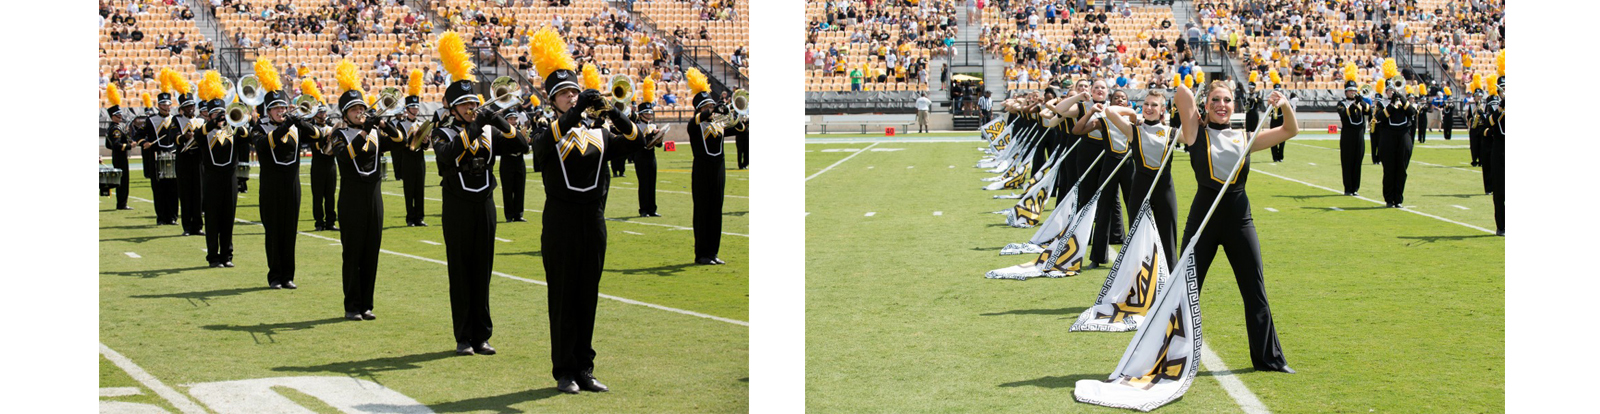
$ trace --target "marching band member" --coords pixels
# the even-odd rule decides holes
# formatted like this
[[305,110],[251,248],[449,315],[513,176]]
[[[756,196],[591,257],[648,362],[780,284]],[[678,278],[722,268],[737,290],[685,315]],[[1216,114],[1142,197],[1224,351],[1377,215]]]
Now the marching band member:
[[[1074,132],[1082,134],[1097,145],[1090,147],[1104,150],[1106,155],[1098,167],[1099,172],[1095,180],[1084,180],[1078,195],[1081,205],[1086,205],[1094,196],[1095,191],[1098,187],[1102,196],[1099,200],[1088,259],[1091,263],[1084,269],[1093,269],[1111,261],[1108,250],[1112,239],[1121,239],[1123,228],[1121,220],[1122,211],[1117,204],[1117,193],[1121,191],[1123,203],[1132,203],[1132,197],[1128,190],[1132,187],[1132,169],[1117,169],[1129,150],[1128,138],[1118,130],[1113,131],[1103,119],[1105,107],[1110,106],[1108,88],[1104,80],[1095,80],[1092,84],[1090,97],[1095,101],[1094,106],[1078,115]],[[1107,183],[1102,189],[1099,183]]]
[[[1071,92],[1051,106],[1052,111],[1062,118],[1064,124],[1060,128],[1063,148],[1073,148],[1084,136],[1073,132],[1076,126],[1076,116],[1084,107],[1081,103],[1088,95],[1092,83],[1086,79],[1080,79],[1074,83]],[[1069,155],[1070,159],[1063,159],[1057,176],[1056,189],[1056,205],[1059,206],[1062,197],[1066,196],[1070,188],[1083,173],[1083,168],[1087,168],[1099,153],[1098,148],[1091,149],[1086,146],[1075,150],[1075,154]]]
[[[181,131],[177,139],[177,181],[181,222],[184,236],[195,235],[203,235],[203,181],[200,145],[198,145],[201,133],[194,125],[201,122],[197,107],[198,103],[194,94],[184,92],[179,95],[179,113],[173,122]],[[188,81],[183,81],[180,74],[174,86],[180,86],[179,92],[188,90]]]
[[1360,186],[1361,166],[1365,152],[1363,135],[1367,126],[1367,116],[1371,110],[1371,104],[1358,94],[1358,87],[1354,79],[1356,67],[1352,64],[1345,68],[1346,81],[1344,90],[1345,100],[1337,107],[1340,120],[1340,143],[1339,143],[1344,196],[1356,196]]
[[460,35],[452,31],[443,33],[438,42],[438,54],[453,83],[446,88],[442,103],[449,113],[432,132],[437,165],[442,181],[442,225],[449,271],[449,289],[453,330],[457,355],[493,355],[498,352],[487,341],[493,333],[489,299],[489,284],[494,263],[496,214],[493,196],[496,183],[492,168],[495,156],[524,151],[526,143],[518,138],[517,130],[498,113],[480,109],[481,98],[471,92],[477,79],[471,73],[473,68]]
[[1496,225],[1496,235],[1504,237],[1505,229],[1505,152],[1505,122],[1504,57],[1503,49],[1498,58],[1498,62],[1502,75],[1497,78],[1495,91],[1499,92],[1491,98],[1485,116],[1487,123],[1486,133],[1484,139],[1485,143],[1488,147],[1489,157],[1487,163],[1493,166],[1485,175],[1490,177],[1493,184],[1492,190]]
[[260,171],[260,195],[259,199],[261,223],[265,230],[264,243],[268,268],[268,286],[275,289],[285,288],[292,289],[298,288],[293,282],[296,265],[295,248],[301,196],[299,143],[302,138],[318,140],[316,129],[306,121],[286,113],[291,105],[287,97],[281,90],[282,86],[279,76],[270,59],[258,58],[254,65],[255,73],[265,94],[259,109],[265,114],[265,118],[251,125],[249,139],[262,160]]
[[686,128],[694,155],[691,173],[696,264],[717,265],[726,264],[718,256],[720,248],[726,169],[724,154],[724,137],[746,127],[743,118],[727,123],[717,119],[713,113],[716,103],[710,96],[708,79],[698,69],[691,68],[684,74],[691,91],[696,112]]
[[1392,82],[1389,86],[1390,99],[1387,104],[1377,109],[1374,119],[1380,144],[1384,147],[1379,151],[1383,158],[1383,193],[1387,207],[1401,208],[1404,197],[1404,189],[1414,140],[1413,135],[1416,130],[1417,115],[1418,109],[1407,95],[1402,78],[1391,76],[1393,66],[1393,58],[1385,64],[1385,75],[1390,77]]
[[[1285,156],[1286,142],[1273,146],[1271,151],[1273,162],[1282,162]],[[1282,126],[1284,122],[1283,114],[1280,112],[1272,114],[1268,119],[1268,128],[1277,128]],[[1289,93],[1283,90],[1283,84],[1275,82],[1273,86],[1274,93],[1278,93],[1283,95],[1284,99],[1288,99]],[[1248,131],[1254,131],[1254,128]]]
[[[1196,273],[1196,286],[1202,286],[1219,246],[1225,249],[1243,299],[1252,364],[1257,370],[1295,373],[1287,364],[1277,336],[1266,294],[1260,249],[1246,189],[1250,170],[1249,153],[1269,148],[1299,134],[1294,109],[1281,92],[1274,92],[1266,103],[1286,114],[1284,126],[1263,131],[1245,148],[1250,139],[1244,132],[1231,128],[1229,117],[1234,111],[1235,97],[1226,81],[1213,81],[1204,93],[1206,101],[1203,114],[1197,107],[1193,93],[1185,86],[1179,85],[1175,99],[1184,118],[1180,140],[1204,156],[1189,157],[1199,187],[1190,208],[1183,236],[1186,250],[1192,242]],[[1198,239],[1194,239],[1205,214],[1220,194],[1222,198],[1210,221]],[[1234,172],[1235,165],[1239,165],[1236,177],[1229,182],[1228,176]]]
[[[533,138],[532,149],[536,165],[540,165],[546,196],[542,218],[541,241],[543,264],[547,280],[551,342],[552,374],[561,393],[576,393],[580,390],[603,392],[609,390],[593,376],[595,351],[592,344],[599,281],[604,264],[607,239],[604,214],[609,184],[605,162],[611,158],[626,156],[643,145],[633,125],[596,90],[580,90],[577,80],[576,67],[564,40],[551,27],[540,28],[531,40],[530,49],[536,69],[542,77],[550,106],[554,111],[551,127]],[[603,120],[610,120],[624,135],[614,135],[602,127]],[[587,111],[594,111],[594,117],[585,117]]]
[[125,130],[123,110],[121,108],[122,94],[114,83],[108,85],[106,89],[107,98],[110,105],[106,110],[110,120],[110,125],[102,131],[106,148],[111,150],[113,167],[122,170],[120,181],[116,188],[116,210],[132,210],[127,204],[130,174],[128,158],[128,152],[133,146],[129,133]]
[[383,226],[383,206],[381,191],[380,159],[383,148],[379,136],[396,136],[391,126],[368,111],[370,106],[364,93],[360,88],[359,72],[351,62],[343,60],[336,66],[335,75],[342,90],[338,103],[338,109],[343,115],[343,125],[332,132],[330,149],[339,169],[339,195],[338,210],[343,227],[340,231],[342,250],[342,275],[345,318],[351,320],[374,320],[374,290]]
[[148,122],[144,123],[135,134],[145,163],[144,174],[151,182],[156,214],[157,225],[176,225],[178,217],[178,201],[176,176],[167,176],[161,171],[160,158],[173,155],[176,149],[176,140],[179,134],[178,124],[173,121],[172,104],[172,94],[175,72],[168,68],[162,68],[158,75],[161,93],[157,95],[157,106],[158,114],[147,117]]
[[657,170],[656,149],[664,146],[664,133],[653,125],[654,117],[655,83],[652,78],[646,76],[642,82],[640,96],[642,102],[638,104],[635,113],[635,125],[646,131],[642,139],[645,141],[644,147],[633,155],[639,181],[638,197],[639,201],[639,213],[641,217],[660,217],[657,211],[655,186],[656,188]]
[[[1177,211],[1175,193],[1171,178],[1170,159],[1166,153],[1170,151],[1171,127],[1162,124],[1168,100],[1163,92],[1151,89],[1145,96],[1142,110],[1138,111],[1124,106],[1107,107],[1105,111],[1107,120],[1125,136],[1129,137],[1130,162],[1135,164],[1132,185],[1126,192],[1131,195],[1129,207],[1136,210],[1144,201],[1145,194],[1150,193],[1151,211],[1165,255],[1163,263],[1175,264],[1175,216]],[[1128,119],[1136,114],[1142,115],[1140,124],[1131,124]],[[1152,184],[1156,187],[1154,191],[1150,191]]]
[[[1481,75],[1474,74],[1473,79],[1469,86],[1470,103],[1467,108],[1466,118],[1469,128],[1469,140],[1470,166],[1482,166],[1482,133],[1481,122],[1482,108],[1486,98],[1482,86]],[[1487,173],[1483,180],[1486,195],[1491,192]]]
[[[312,142],[310,177],[311,206],[315,231],[339,231],[336,205],[339,174],[335,159],[330,147],[334,140],[320,139]],[[333,129],[329,120],[329,113],[333,111],[328,105],[322,104],[310,122],[317,129],[319,137],[329,135]],[[324,97],[314,80],[301,83],[301,93],[312,96],[319,104],[325,102]]]
[[741,128],[737,129],[734,134],[737,153],[736,162],[737,168],[742,170],[747,168],[750,164],[749,157],[750,146],[749,137],[750,134],[748,122]]
[[521,127],[515,130],[516,140],[521,141],[521,145],[510,145],[497,148],[497,154],[500,158],[499,171],[499,184],[502,194],[503,214],[507,222],[525,222],[525,198],[527,164],[524,157],[527,152],[527,143],[538,130],[549,127],[547,121],[541,117],[537,117],[528,109],[537,108],[540,103],[535,95],[528,93],[524,102],[517,105],[517,108],[509,110],[513,112]]
[[405,219],[408,226],[428,226],[424,219],[424,189],[426,173],[425,153],[427,146],[424,144],[412,146],[413,140],[425,140],[430,137],[414,137],[422,123],[417,121],[420,111],[420,97],[423,85],[423,72],[419,69],[412,69],[409,74],[407,89],[407,95],[404,99],[405,108],[397,119],[393,120],[394,128],[399,134],[393,139],[398,139],[396,149],[392,151],[398,178],[402,181],[405,212]]
[[236,213],[239,187],[236,180],[239,152],[236,147],[245,134],[244,130],[229,125],[224,116],[227,107],[222,98],[228,93],[223,88],[221,75],[216,71],[206,71],[199,85],[198,92],[206,107],[206,124],[202,130],[194,131],[197,139],[203,139],[202,160],[204,179],[204,222],[207,250],[207,262],[212,267],[233,267],[233,230]]

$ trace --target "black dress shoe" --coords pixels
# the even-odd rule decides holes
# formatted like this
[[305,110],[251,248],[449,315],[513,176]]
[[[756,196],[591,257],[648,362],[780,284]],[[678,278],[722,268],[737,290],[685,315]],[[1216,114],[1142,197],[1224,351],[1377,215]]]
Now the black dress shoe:
[[1265,371],[1280,372],[1290,374],[1294,374],[1297,372],[1285,364],[1284,366],[1280,367],[1253,367],[1258,371]]
[[1504,237],[1505,236],[1505,232],[1502,230],[1500,230],[1496,232],[1496,236]]
[[557,390],[563,393],[572,394],[578,394],[580,389],[578,384],[572,378],[558,378]]
[[324,226],[318,225],[314,227],[313,231],[315,232],[319,232],[324,230],[326,228],[322,227]]
[[363,320],[361,314],[352,312],[347,312],[344,319],[355,321],[359,321]]
[[221,263],[212,262],[210,263],[209,263],[208,267],[213,268],[218,268],[222,267]]
[[701,265],[710,265],[715,264],[710,260],[712,259],[704,258],[696,258],[694,263]]
[[485,341],[477,345],[472,347],[475,352],[479,354],[486,355],[494,355],[497,353],[496,349],[491,346]]
[[609,388],[599,382],[591,376],[584,375],[576,379],[576,381],[578,386],[581,390],[593,392],[608,392]]
[[710,259],[711,264],[716,265],[722,265],[727,263],[725,262],[719,258],[714,257]]
[[360,314],[360,317],[365,320],[373,320],[377,319],[375,315],[373,314],[371,310],[368,310]]
[[1083,267],[1079,270],[1089,270],[1101,268],[1103,264],[1099,262],[1091,261],[1089,265]]
[[528,221],[524,218],[522,217],[518,217],[516,218],[508,221],[515,222],[526,222]]
[[325,230],[332,231],[340,231],[340,227],[339,229],[338,227],[331,225],[325,227]]
[[292,281],[287,281],[282,284],[284,289],[297,289],[297,285]]
[[282,289],[283,287],[281,283],[277,282],[269,282],[269,288],[274,289]]
[[193,233],[196,235],[204,236],[206,233],[203,231],[197,231]]
[[227,261],[222,263],[222,266],[226,268],[232,268],[236,266],[230,261]]
[[415,224],[420,227],[425,227],[429,226],[426,222],[420,221],[419,221]]
[[183,236],[191,236],[192,234],[188,232],[184,232],[180,235]]
[[475,354],[472,346],[465,342],[458,342],[455,352],[456,355],[465,356],[470,356]]

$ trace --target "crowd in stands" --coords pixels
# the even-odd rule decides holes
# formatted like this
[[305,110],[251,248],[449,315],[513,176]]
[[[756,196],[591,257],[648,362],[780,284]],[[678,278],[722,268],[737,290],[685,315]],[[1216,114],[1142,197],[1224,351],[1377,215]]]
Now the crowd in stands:
[[981,36],[986,52],[1005,61],[1007,86],[1013,89],[1033,89],[1068,78],[1090,77],[1115,80],[1117,87],[1165,87],[1170,76],[1166,70],[1175,65],[1192,65],[1194,58],[1189,41],[1182,37],[1174,26],[1170,7],[1132,7],[1125,3],[1104,1],[1098,6],[1085,2],[1058,1],[1052,2],[1000,1],[985,10]]
[[[889,90],[927,90],[929,58],[954,54],[954,43],[959,31],[955,1],[837,1],[808,1],[805,63],[808,69],[807,90],[873,90],[873,84],[888,84],[877,88]],[[837,81],[848,78],[848,83]]]

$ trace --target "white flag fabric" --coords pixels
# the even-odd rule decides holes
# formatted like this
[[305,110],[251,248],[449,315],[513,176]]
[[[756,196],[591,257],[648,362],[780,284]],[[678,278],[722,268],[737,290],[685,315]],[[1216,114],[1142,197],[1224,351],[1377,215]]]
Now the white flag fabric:
[[[1198,290],[1194,280],[1195,268],[1192,251],[1184,251],[1171,278],[1170,288],[1160,289],[1148,317],[1135,334],[1118,365],[1107,381],[1079,380],[1075,386],[1074,397],[1079,402],[1148,412],[1181,397],[1191,385],[1198,369],[1202,338],[1201,316],[1198,301]],[[1158,251],[1154,256],[1162,256]]]
[[[992,270],[986,273],[985,278],[1024,280],[1034,277],[1067,277],[1077,275],[1080,271],[1086,243],[1080,242],[1089,240],[1090,234],[1097,208],[1083,208],[1076,213],[1068,226],[1052,245],[1031,262],[1004,268]],[[1100,194],[1098,191],[1086,206],[1093,206],[1097,205]]]
[[1090,331],[1123,332],[1139,329],[1154,301],[1155,295],[1169,280],[1167,266],[1163,258],[1163,242],[1155,228],[1148,200],[1141,205],[1131,228],[1131,234],[1111,269],[1094,305],[1084,311],[1071,327],[1069,331]]
[[1039,224],[1043,215],[1043,209],[1049,198],[1054,187],[1055,180],[1062,157],[1057,158],[1040,172],[1041,177],[1036,180],[1030,177],[1028,189],[1023,197],[1013,206],[1012,213],[1008,215],[1007,224],[1012,227],[1021,228],[1030,228]]
[[982,126],[980,136],[987,141],[994,141],[996,137],[998,137],[1008,125],[1004,122],[1004,118],[996,118]]
[[1070,222],[1076,211],[1077,185],[1073,185],[1068,189],[1068,193],[1060,199],[1064,202],[1057,206],[1038,228],[1032,237],[1026,243],[1010,243],[1001,249],[1000,255],[1035,254],[1043,252],[1045,246],[1055,241],[1058,236],[1065,233],[1065,229]]

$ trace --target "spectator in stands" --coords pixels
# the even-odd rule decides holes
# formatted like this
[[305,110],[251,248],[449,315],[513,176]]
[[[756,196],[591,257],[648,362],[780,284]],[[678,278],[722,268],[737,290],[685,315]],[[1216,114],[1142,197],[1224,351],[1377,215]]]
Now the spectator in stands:
[[851,91],[862,91],[862,82],[863,74],[860,68],[854,68],[850,70],[851,87]]
[[675,93],[671,89],[671,85],[665,86],[666,93],[662,96],[662,100],[669,106],[673,106],[677,104],[678,99]]

